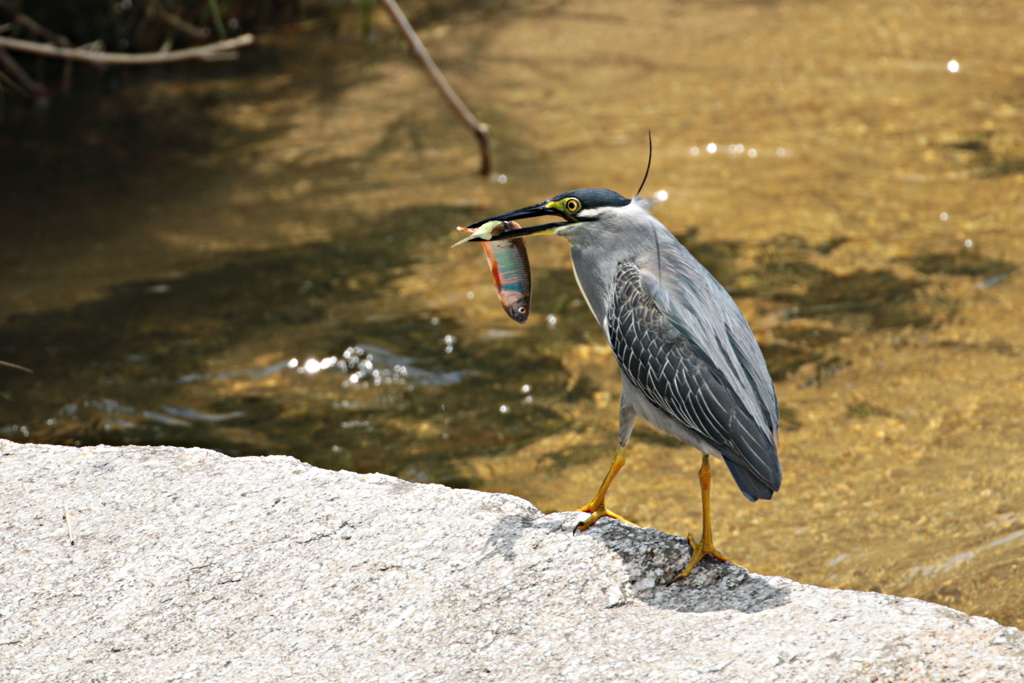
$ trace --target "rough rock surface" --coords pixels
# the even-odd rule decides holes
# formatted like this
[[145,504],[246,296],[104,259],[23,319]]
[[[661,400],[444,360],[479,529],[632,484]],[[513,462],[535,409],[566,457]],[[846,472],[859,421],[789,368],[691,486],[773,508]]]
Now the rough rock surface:
[[542,681],[717,680],[744,681],[1024,681],[1024,633],[919,600],[814,587],[706,561],[685,583],[665,584],[689,556],[685,539],[607,521],[573,537],[574,513],[542,515],[527,502],[514,497],[404,482],[390,477],[321,470],[284,456],[235,458],[199,449],[124,447],[72,448],[0,442],[0,680],[93,681],[232,680]]

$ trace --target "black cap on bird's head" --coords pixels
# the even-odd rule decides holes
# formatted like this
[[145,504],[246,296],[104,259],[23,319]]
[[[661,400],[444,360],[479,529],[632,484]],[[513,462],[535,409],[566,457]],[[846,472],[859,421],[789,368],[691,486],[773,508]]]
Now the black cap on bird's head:
[[[542,216],[557,216],[564,221],[520,228],[501,233],[501,239],[511,239],[528,235],[556,233],[565,226],[599,219],[603,209],[624,207],[630,204],[631,200],[612,190],[595,188],[588,188],[563,193],[543,202],[479,221],[469,226],[468,229],[475,229],[490,221],[517,221],[523,219]],[[478,241],[488,239],[482,236],[476,239],[471,238],[464,241]]]

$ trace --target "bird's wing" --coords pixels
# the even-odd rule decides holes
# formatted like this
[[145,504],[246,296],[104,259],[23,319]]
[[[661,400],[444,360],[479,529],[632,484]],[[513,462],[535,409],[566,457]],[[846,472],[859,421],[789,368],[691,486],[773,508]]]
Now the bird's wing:
[[639,264],[642,286],[671,324],[707,354],[735,390],[746,409],[774,437],[777,433],[779,421],[778,406],[774,386],[756,340],[746,320],[726,290],[671,234],[665,231],[658,259]]
[[[772,412],[772,408],[753,411],[748,406],[759,404],[759,400],[739,393],[752,391],[748,383],[731,376],[739,363],[724,358],[718,344],[733,344],[729,339],[714,339],[715,346],[709,346],[709,330],[721,326],[711,321],[709,328],[690,323],[654,276],[644,272],[632,261],[619,264],[613,283],[612,302],[608,308],[605,323],[609,340],[623,373],[645,398],[719,451],[744,494],[750,499],[767,498],[781,486],[781,474],[773,432],[777,422],[765,421],[765,415]],[[712,339],[728,332],[711,332]]]

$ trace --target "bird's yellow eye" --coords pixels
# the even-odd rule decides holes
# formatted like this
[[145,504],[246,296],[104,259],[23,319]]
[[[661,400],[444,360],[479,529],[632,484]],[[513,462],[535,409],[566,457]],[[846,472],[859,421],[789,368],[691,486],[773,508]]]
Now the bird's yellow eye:
[[575,198],[569,198],[564,201],[564,207],[567,212],[573,214],[577,213],[581,208],[581,204],[579,200]]

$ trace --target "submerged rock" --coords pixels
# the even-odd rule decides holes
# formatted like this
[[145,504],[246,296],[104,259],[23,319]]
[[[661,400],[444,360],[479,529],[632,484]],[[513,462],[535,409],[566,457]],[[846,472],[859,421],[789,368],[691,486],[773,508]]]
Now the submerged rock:
[[576,513],[542,514],[527,502],[512,496],[409,483],[391,477],[321,470],[285,456],[231,458],[211,451],[165,447],[75,448],[0,442],[0,680],[272,680],[293,677],[305,680],[728,680],[732,681],[1023,680],[1024,633],[919,600],[802,585],[779,577],[760,576],[734,566],[705,562],[684,582],[667,585],[690,554],[685,539],[604,520],[584,534],[572,535]]

